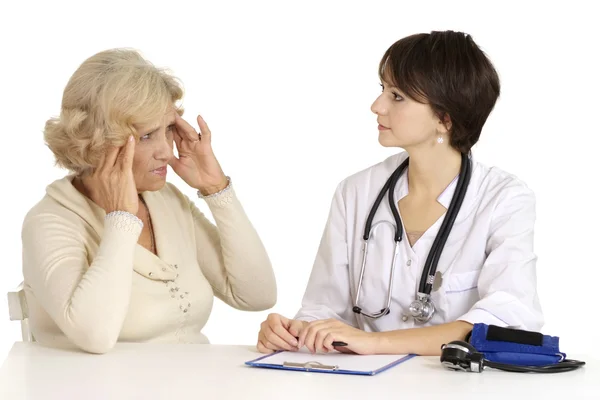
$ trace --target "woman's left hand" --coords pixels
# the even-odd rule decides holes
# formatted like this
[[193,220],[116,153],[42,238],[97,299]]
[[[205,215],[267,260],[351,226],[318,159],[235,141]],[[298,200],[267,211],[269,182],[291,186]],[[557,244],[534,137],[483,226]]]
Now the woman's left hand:
[[206,123],[199,114],[197,120],[200,130],[200,134],[186,121],[177,114],[175,122],[174,139],[178,152],[179,158],[173,157],[169,164],[173,168],[174,172],[178,175],[189,185],[198,190],[204,195],[212,194],[224,189],[227,185],[227,179],[213,152],[211,144],[211,133]]
[[[365,354],[375,354],[377,342],[376,334],[363,331],[350,326],[336,319],[328,319],[310,322],[300,333],[299,338],[299,348],[305,345],[312,353],[321,352],[329,352],[335,350],[345,353]],[[347,342],[347,346],[341,347],[334,347],[332,343],[335,341]]]

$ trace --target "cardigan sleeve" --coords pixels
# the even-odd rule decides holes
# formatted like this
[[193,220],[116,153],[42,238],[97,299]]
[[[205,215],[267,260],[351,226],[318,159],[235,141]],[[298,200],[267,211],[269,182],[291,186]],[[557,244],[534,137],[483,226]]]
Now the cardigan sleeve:
[[198,260],[204,274],[211,285],[217,297],[229,305],[239,310],[258,311],[269,309],[275,305],[277,297],[276,281],[269,257],[259,236],[244,210],[231,184],[224,191],[204,198],[214,218],[216,225],[209,221],[191,200],[189,204],[194,221]]
[[127,213],[111,213],[105,217],[103,233],[97,255],[90,263],[80,226],[52,213],[38,212],[25,218],[22,230],[23,262],[24,279],[33,294],[59,328],[73,344],[85,351],[93,353],[104,353],[111,349],[117,341],[127,312],[131,290],[133,269],[132,269],[135,246],[142,229],[141,221]]

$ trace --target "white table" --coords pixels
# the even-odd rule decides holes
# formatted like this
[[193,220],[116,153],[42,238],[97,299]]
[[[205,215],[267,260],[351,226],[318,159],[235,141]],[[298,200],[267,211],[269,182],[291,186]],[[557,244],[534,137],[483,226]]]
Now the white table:
[[45,348],[33,343],[18,343],[14,345],[0,372],[0,400],[22,399],[43,400],[64,399],[211,399],[301,399],[305,400],[326,399],[426,399],[500,399],[517,398],[542,400],[547,398],[586,399],[600,399],[600,361],[582,357],[588,363],[583,369],[559,374],[523,374],[486,370],[482,374],[448,371],[441,366],[437,357],[417,357],[375,376],[353,376],[263,369],[245,366],[244,362],[261,356],[254,348],[248,346],[196,345],[119,344],[110,352],[101,356],[72,351]]

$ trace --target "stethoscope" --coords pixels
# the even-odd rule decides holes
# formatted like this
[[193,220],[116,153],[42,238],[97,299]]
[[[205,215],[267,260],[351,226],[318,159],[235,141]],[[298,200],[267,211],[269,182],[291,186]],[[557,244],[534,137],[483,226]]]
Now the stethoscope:
[[[403,234],[402,223],[394,197],[394,189],[400,177],[410,162],[408,157],[390,176],[379,193],[370,211],[365,225],[363,237],[363,254],[361,270],[353,308],[353,312],[372,318],[379,318],[390,313],[394,275],[398,255]],[[395,222],[395,244],[391,270],[389,279],[387,303],[385,307],[378,312],[372,313],[365,312],[358,306],[367,257],[369,240],[372,229],[372,222],[376,212],[384,197],[388,191],[388,198]],[[461,157],[461,167],[456,188],[446,215],[429,253],[424,266],[415,300],[409,305],[409,312],[414,319],[419,322],[426,322],[431,319],[435,311],[435,307],[430,295],[433,285],[438,261],[450,232],[464,199],[472,173],[471,161],[468,155],[463,153]],[[382,221],[378,223],[391,223],[387,221]]]

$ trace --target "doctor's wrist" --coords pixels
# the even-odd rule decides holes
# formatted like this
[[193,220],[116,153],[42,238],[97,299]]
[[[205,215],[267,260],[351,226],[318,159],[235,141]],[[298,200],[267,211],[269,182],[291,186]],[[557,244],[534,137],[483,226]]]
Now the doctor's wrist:
[[385,336],[380,332],[365,332],[366,338],[365,336],[365,341],[367,345],[370,350],[369,353],[372,354],[385,354],[384,347],[385,349],[384,342]]
[[406,337],[406,332],[402,330],[397,330],[393,331],[372,332],[373,338],[372,337],[374,354],[406,354],[410,353],[409,348],[410,346],[408,337]]

